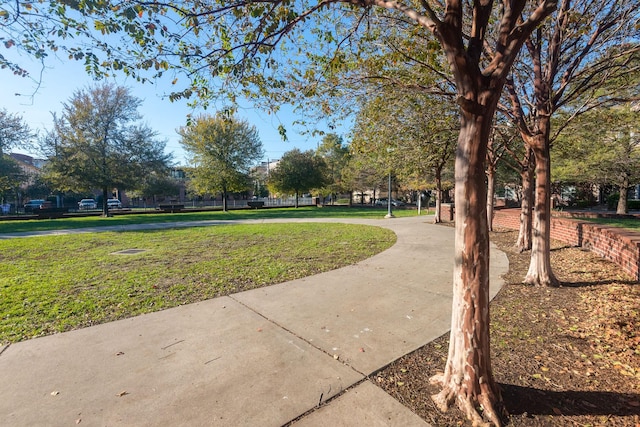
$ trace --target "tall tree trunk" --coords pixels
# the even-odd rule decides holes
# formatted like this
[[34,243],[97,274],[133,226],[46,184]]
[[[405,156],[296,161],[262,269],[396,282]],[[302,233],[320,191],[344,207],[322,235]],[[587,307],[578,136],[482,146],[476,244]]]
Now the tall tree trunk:
[[487,218],[488,230],[493,231],[492,225],[494,212],[494,205],[495,171],[495,165],[489,164],[486,175],[487,181]]
[[298,196],[299,194],[297,190],[295,193],[295,208],[298,208]]
[[552,271],[550,257],[551,246],[550,242],[551,194],[550,153],[548,139],[543,133],[528,138],[527,142],[534,152],[536,165],[535,172],[536,179],[535,192],[535,199],[531,258],[528,272],[523,283],[538,286],[558,286],[559,282]]
[[222,192],[222,204],[223,212],[227,212],[227,192],[225,187]]
[[628,214],[627,198],[630,182],[629,175],[623,171],[621,178],[619,186],[619,195],[616,212],[618,214]]
[[534,181],[535,176],[534,173],[535,170],[533,164],[532,151],[528,148],[528,152],[523,163],[523,167],[520,172],[521,177],[522,191],[519,232],[515,247],[521,252],[530,250],[532,246],[532,208]]
[[435,174],[436,189],[435,206],[434,223],[438,223],[442,222],[441,216],[442,194],[442,186],[441,169],[437,168],[436,167]]
[[485,170],[486,147],[494,111],[479,115],[463,111],[455,165],[455,259],[453,281],[453,297],[452,318],[448,357],[444,373],[432,378],[432,382],[442,384],[443,390],[433,398],[437,406],[444,411],[455,401],[475,425],[483,425],[483,418],[476,408],[483,407],[483,416],[497,426],[501,425],[501,395],[493,377],[490,359],[489,318],[489,236],[487,228]]
[[102,210],[104,218],[109,216],[108,203],[107,204],[108,196],[108,190],[105,186],[102,190]]

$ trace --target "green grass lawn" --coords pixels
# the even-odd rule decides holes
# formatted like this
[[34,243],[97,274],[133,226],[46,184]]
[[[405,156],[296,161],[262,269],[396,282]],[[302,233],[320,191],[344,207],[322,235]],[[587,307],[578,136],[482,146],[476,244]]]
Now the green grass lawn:
[[[382,219],[387,212],[386,208],[333,206],[329,207],[313,207],[265,209],[242,209],[225,212],[218,210],[207,212],[164,213],[115,215],[108,218],[97,216],[62,218],[50,220],[38,220],[0,221],[0,234],[6,233],[64,229],[74,229],[88,227],[97,227],[107,225],[115,225],[174,222],[181,221],[216,220],[264,219],[273,218],[324,218],[328,217],[351,218],[378,218]],[[393,209],[393,214],[398,217],[418,215],[415,209]],[[422,213],[427,214],[423,209]]]
[[[88,326],[294,279],[345,266],[367,258],[391,246],[396,240],[395,234],[384,228],[359,225],[307,223],[276,224],[226,225],[148,231],[106,232],[0,240],[0,343],[15,342],[31,338]],[[34,224],[51,223],[50,228],[57,224],[86,226],[124,221],[131,223],[131,217],[38,221]],[[274,215],[270,210],[207,216],[200,214],[169,215],[183,219],[231,219],[261,214]],[[124,249],[140,249],[145,251],[134,255],[113,254]],[[297,215],[312,214],[310,210],[287,210],[287,216]],[[141,222],[152,215],[140,215]]]
[[581,218],[579,219],[599,224],[612,226],[622,228],[628,229],[636,232],[640,231],[640,219],[634,218]]

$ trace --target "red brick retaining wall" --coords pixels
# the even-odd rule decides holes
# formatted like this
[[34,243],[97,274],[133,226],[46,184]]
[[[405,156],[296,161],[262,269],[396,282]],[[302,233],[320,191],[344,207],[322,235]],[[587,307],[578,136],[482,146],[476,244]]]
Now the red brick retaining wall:
[[450,222],[454,220],[454,204],[448,203],[442,203],[440,207],[440,211],[441,219],[444,222]]
[[[560,213],[563,217],[558,217],[555,212],[551,220],[551,238],[578,247],[583,247],[618,265],[626,272],[632,275],[636,280],[640,280],[640,233],[633,232],[615,227],[602,225],[570,218],[571,213]],[[503,209],[494,211],[493,227],[501,227],[518,230],[520,209]]]

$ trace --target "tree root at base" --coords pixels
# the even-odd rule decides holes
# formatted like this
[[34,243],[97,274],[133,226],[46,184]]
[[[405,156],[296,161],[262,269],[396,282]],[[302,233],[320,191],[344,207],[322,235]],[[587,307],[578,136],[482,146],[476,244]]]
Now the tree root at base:
[[502,422],[499,413],[494,407],[496,396],[488,390],[484,389],[479,395],[475,396],[469,394],[463,391],[460,386],[457,390],[449,385],[444,385],[444,374],[439,374],[430,378],[431,383],[443,386],[442,392],[431,396],[431,397],[439,411],[446,412],[455,401],[458,407],[472,423],[473,427],[502,427]]
[[555,276],[547,277],[543,277],[539,275],[528,275],[524,279],[522,283],[529,286],[544,287],[560,287],[560,282]]

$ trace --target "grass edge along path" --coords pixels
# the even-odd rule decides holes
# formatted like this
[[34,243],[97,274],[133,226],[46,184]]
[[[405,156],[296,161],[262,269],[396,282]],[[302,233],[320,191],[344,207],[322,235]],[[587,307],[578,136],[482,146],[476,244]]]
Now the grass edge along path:
[[[363,225],[324,223],[274,223],[268,224],[223,225],[172,229],[45,236],[35,238],[0,240],[0,343],[9,343],[107,322],[295,279],[346,266],[368,258],[392,246],[396,240],[395,234],[389,229]],[[132,255],[113,254],[126,249],[139,249],[143,251]]]
[[[282,218],[358,218],[383,219],[387,212],[387,208],[337,206],[327,207],[313,207],[261,209],[239,209],[226,212],[218,210],[191,212],[187,211],[176,213],[138,213],[116,214],[111,217],[92,216],[78,217],[67,217],[55,219],[32,220],[12,220],[0,221],[0,234],[52,230],[73,229],[136,224],[165,223],[188,221],[227,220],[265,219]],[[393,211],[396,217],[417,216],[417,209],[398,209]],[[428,212],[424,210],[420,213],[424,216]]]

